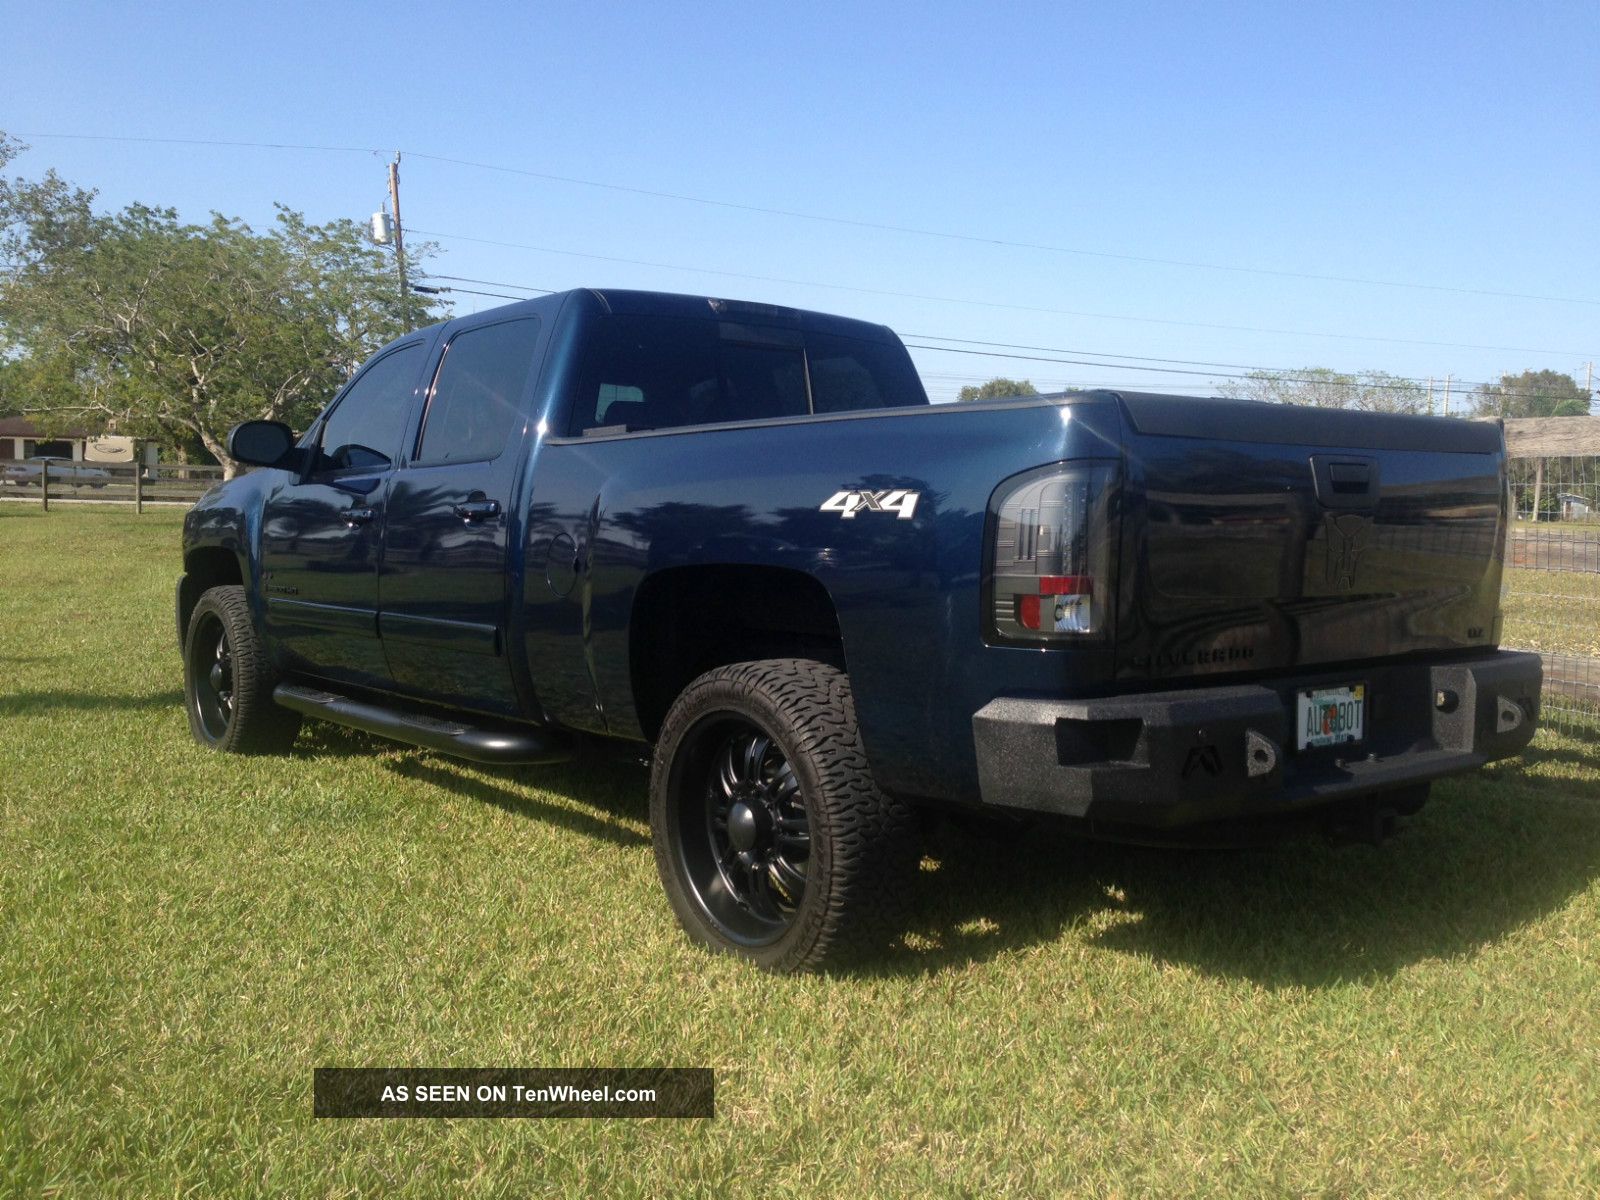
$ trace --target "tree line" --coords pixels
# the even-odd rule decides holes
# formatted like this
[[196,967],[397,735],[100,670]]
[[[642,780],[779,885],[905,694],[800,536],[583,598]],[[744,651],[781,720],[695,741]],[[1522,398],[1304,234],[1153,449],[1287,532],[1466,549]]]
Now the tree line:
[[[400,294],[389,255],[368,239],[365,226],[344,218],[319,225],[283,205],[267,230],[215,213],[206,222],[184,222],[173,209],[134,203],[112,213],[95,210],[96,192],[72,185],[50,170],[39,180],[0,176],[0,413],[26,414],[47,433],[72,426],[153,440],[182,457],[204,452],[234,472],[224,442],[231,425],[250,418],[273,419],[304,428],[369,354],[407,329],[443,316],[434,298]],[[0,169],[26,148],[0,132]],[[412,257],[427,257],[429,246],[407,247]]]
[[[1423,414],[1444,412],[1445,392],[1442,382],[1430,388],[1413,380],[1378,371],[1343,373],[1319,366],[1293,370],[1252,372],[1242,379],[1217,380],[1213,386],[1220,396],[1272,403],[1378,412]],[[1590,413],[1591,394],[1570,374],[1544,369],[1502,375],[1497,382],[1454,394],[1452,410],[1477,416],[1522,417],[1584,416]],[[996,377],[982,384],[962,387],[957,400],[964,402],[1039,394],[1032,381]]]

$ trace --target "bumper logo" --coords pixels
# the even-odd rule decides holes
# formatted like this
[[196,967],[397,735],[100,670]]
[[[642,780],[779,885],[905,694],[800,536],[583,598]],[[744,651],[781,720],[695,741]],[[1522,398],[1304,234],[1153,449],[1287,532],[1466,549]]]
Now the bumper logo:
[[1193,747],[1189,750],[1181,772],[1182,779],[1189,779],[1197,770],[1202,771],[1208,776],[1215,777],[1222,772],[1222,764],[1218,748],[1213,743]]

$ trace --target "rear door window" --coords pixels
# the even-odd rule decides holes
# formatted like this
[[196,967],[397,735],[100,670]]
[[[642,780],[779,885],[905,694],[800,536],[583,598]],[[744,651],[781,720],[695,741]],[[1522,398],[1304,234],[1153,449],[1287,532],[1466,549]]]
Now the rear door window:
[[805,415],[809,412],[804,356],[797,336],[783,331],[752,331],[746,336],[713,320],[616,314],[601,319],[574,402],[570,433],[577,436],[588,429],[624,427],[632,431]]
[[532,364],[539,329],[538,318],[526,318],[468,329],[458,334],[449,342],[432,386],[420,436],[417,460],[419,465],[493,460],[500,455],[523,418],[523,398]]

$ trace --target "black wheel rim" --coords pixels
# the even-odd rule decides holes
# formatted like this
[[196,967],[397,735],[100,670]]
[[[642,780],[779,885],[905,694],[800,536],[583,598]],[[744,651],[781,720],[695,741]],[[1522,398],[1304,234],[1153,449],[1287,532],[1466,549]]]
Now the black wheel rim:
[[688,735],[674,778],[681,863],[695,899],[708,920],[732,941],[747,945],[763,945],[778,940],[791,925],[803,901],[811,858],[811,822],[803,791],[793,766],[774,737],[742,717],[715,716],[704,719]]
[[191,642],[189,667],[195,713],[204,732],[211,740],[220,740],[226,735],[233,718],[235,706],[232,651],[225,627],[217,617],[208,613],[199,618]]

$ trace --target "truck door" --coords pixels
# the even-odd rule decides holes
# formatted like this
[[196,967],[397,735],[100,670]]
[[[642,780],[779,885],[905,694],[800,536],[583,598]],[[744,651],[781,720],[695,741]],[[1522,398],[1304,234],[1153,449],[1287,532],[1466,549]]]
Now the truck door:
[[520,531],[518,480],[527,430],[532,371],[540,330],[538,317],[491,318],[454,331],[427,392],[414,456],[395,475],[388,504],[388,519],[379,594],[379,624],[394,683],[418,697],[512,715],[522,712],[506,646],[510,588],[507,556],[508,540]]
[[339,397],[318,430],[305,474],[279,487],[264,503],[260,559],[266,630],[287,670],[371,686],[386,686],[389,676],[377,627],[378,568],[382,543],[384,503],[425,355],[425,341],[420,338],[389,351],[368,364]]

